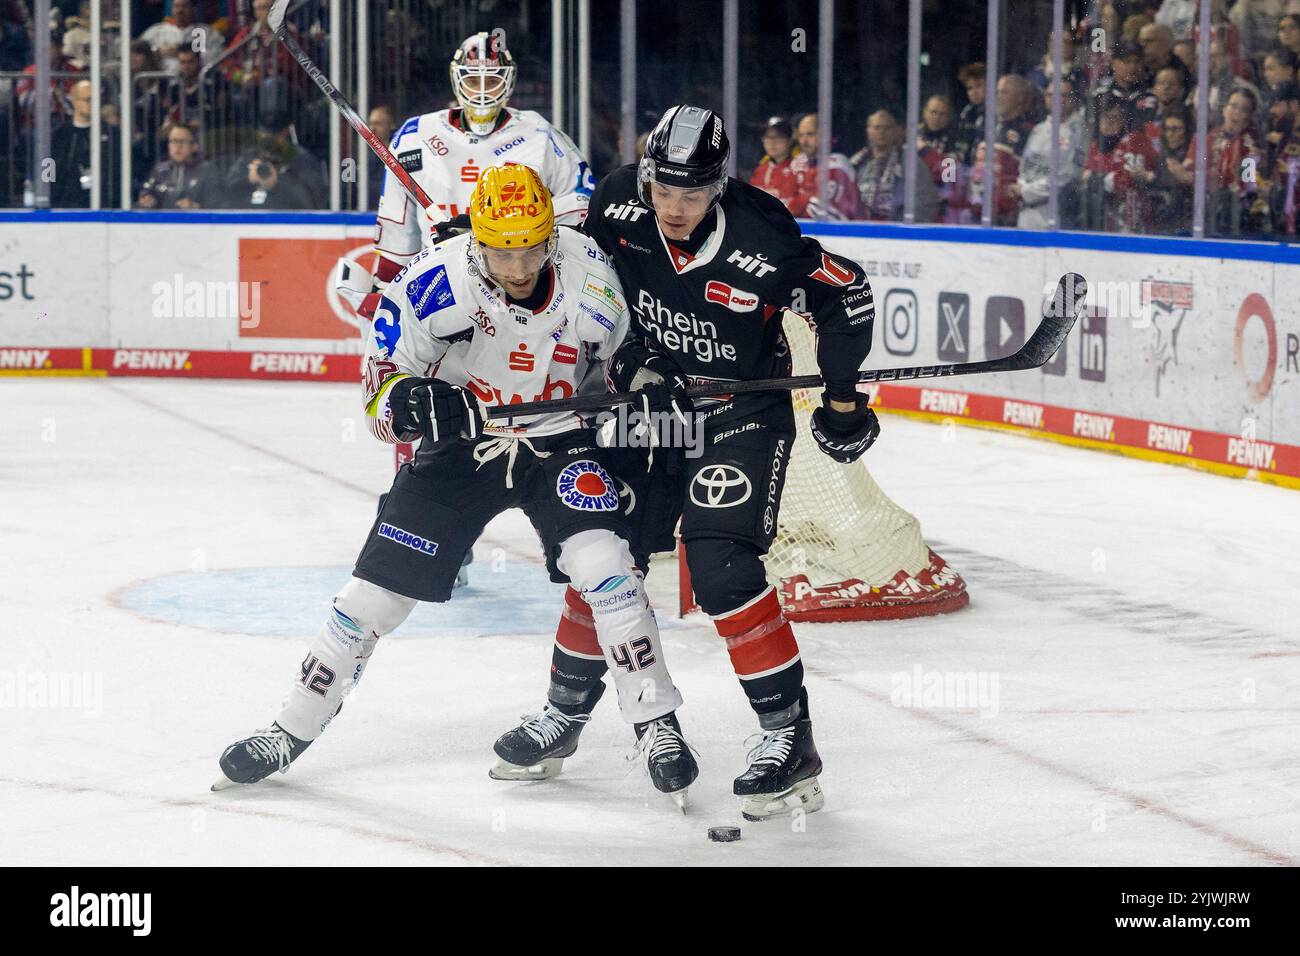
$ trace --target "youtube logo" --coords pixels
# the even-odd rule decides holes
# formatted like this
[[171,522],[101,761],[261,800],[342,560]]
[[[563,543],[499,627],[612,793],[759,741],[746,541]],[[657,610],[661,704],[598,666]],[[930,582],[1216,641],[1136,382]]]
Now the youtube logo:
[[1019,298],[1004,296],[990,296],[986,304],[984,334],[985,360],[1006,357],[1018,351],[1025,344],[1025,311],[1023,301]]

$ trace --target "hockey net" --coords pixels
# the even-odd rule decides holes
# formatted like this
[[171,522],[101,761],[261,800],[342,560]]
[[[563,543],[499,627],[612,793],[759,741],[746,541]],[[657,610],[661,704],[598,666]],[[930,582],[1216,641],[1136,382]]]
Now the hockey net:
[[[765,560],[770,582],[777,587],[786,616],[792,620],[837,621],[908,618],[956,611],[970,601],[964,580],[923,539],[918,519],[884,494],[862,461],[840,466],[820,451],[810,433],[809,418],[822,399],[820,389],[793,392],[797,433],[788,468],[775,540]],[[787,313],[785,323],[796,375],[816,373],[814,335],[795,314]],[[679,547],[681,613],[696,610],[683,552]]]

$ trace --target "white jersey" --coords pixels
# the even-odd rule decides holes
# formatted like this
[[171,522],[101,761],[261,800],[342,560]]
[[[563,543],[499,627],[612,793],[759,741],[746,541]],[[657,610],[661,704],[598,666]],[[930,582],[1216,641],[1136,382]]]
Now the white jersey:
[[[495,284],[483,278],[469,255],[471,236],[461,235],[417,254],[387,288],[375,313],[363,372],[368,425],[377,438],[392,443],[414,440],[420,436],[393,432],[387,386],[401,376],[433,377],[468,389],[487,406],[569,397],[575,394],[605,391],[604,364],[623,340],[630,325],[623,292],[610,260],[591,239],[573,229],[561,228],[557,260],[541,281],[550,283],[550,292],[535,311],[508,301]],[[555,434],[583,426],[582,417],[570,411],[519,418],[508,425],[484,423],[486,433],[511,436]]]
[[482,138],[459,126],[459,110],[444,110],[411,118],[395,133],[390,150],[438,209],[432,219],[407,193],[391,171],[387,170],[379,204],[375,244],[381,259],[379,278],[385,282],[385,270],[391,276],[423,247],[432,243],[431,224],[467,212],[470,197],[482,169],[507,162],[533,167],[552,194],[557,224],[578,226],[583,222],[595,183],[589,167],[573,142],[536,112],[504,109],[505,122]]

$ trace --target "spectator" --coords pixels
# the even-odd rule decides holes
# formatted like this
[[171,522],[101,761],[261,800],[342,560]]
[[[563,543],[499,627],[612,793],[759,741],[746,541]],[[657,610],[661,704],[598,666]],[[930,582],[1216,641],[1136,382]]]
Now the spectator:
[[1152,23],[1143,27],[1139,34],[1138,40],[1144,72],[1148,85],[1152,84],[1158,71],[1170,67],[1175,67],[1182,71],[1182,63],[1173,54],[1174,37],[1168,26],[1158,23]]
[[137,207],[147,209],[181,209],[218,208],[221,204],[221,188],[219,177],[213,167],[199,157],[196,126],[177,124],[170,127],[167,138],[168,158],[157,163],[150,172],[139,193]]
[[794,202],[789,207],[793,215],[821,220],[861,219],[860,203],[852,166],[843,154],[830,152],[828,164],[828,203],[823,203],[819,195],[820,185],[817,166],[819,145],[817,113],[807,113],[799,121],[796,129],[799,151],[792,164],[796,180],[796,193]]
[[[892,113],[882,108],[869,116],[866,129],[868,144],[851,159],[863,215],[869,221],[898,221],[902,219],[904,195],[903,147],[905,132]],[[934,222],[938,211],[938,204],[932,180],[920,159],[911,149],[909,159],[916,167],[915,222]]]
[[[1008,186],[1011,198],[1019,203],[1018,228],[1042,229],[1051,227],[1047,217],[1052,167],[1052,125],[1050,112],[1053,83],[1049,85],[1044,97],[1047,117],[1033,128],[1021,158],[1018,179]],[[1058,228],[1073,228],[1077,219],[1077,188],[1087,140],[1085,121],[1076,97],[1072,80],[1066,76],[1061,82],[1061,114],[1058,181]]]
[[[1083,74],[1077,61],[1077,53],[1074,38],[1068,29],[1062,32],[1062,64],[1064,72],[1071,80],[1072,86],[1081,86]],[[1031,70],[1027,77],[1039,92],[1047,89],[1053,74],[1053,46],[1055,31],[1048,38],[1047,48],[1038,65]]]
[[[1215,235],[1239,235],[1252,230],[1251,214],[1258,194],[1258,180],[1249,170],[1258,169],[1264,157],[1254,130],[1258,99],[1252,90],[1242,87],[1231,92],[1222,110],[1222,124],[1210,132],[1206,159],[1208,170],[1207,197],[1207,226]],[[1189,155],[1194,158],[1201,147],[1194,137]]]
[[[391,106],[384,104],[371,108],[368,119],[368,125],[380,140],[389,144],[397,127],[396,114]],[[366,161],[368,165],[368,209],[377,209],[380,195],[384,183],[386,168],[372,150],[367,150]]]
[[918,150],[929,148],[943,155],[952,152],[954,146],[955,134],[952,121],[954,111],[951,101],[944,94],[934,94],[927,100],[922,113],[916,145]]
[[1120,35],[1120,42],[1139,49],[1139,38],[1142,28],[1155,21],[1147,14],[1132,14],[1125,18],[1122,25]]
[[1168,235],[1185,235],[1190,232],[1193,207],[1194,162],[1188,163],[1192,119],[1185,110],[1171,110],[1162,117],[1154,179],[1146,187],[1147,211],[1146,232]]
[[1187,95],[1184,83],[1184,74],[1180,69],[1170,66],[1157,71],[1152,89],[1136,101],[1135,121],[1146,129],[1146,134],[1153,144],[1160,141],[1163,117],[1171,111],[1183,112]]
[[323,208],[327,205],[324,180],[321,174],[319,161],[293,142],[293,130],[286,114],[276,114],[266,118],[256,143],[237,157],[226,175],[226,198],[232,208],[271,209],[300,209]]
[[1263,98],[1267,101],[1271,99],[1273,90],[1296,80],[1296,56],[1284,47],[1275,47],[1264,56],[1262,72],[1264,81],[1262,90]]
[[157,55],[145,40],[134,40],[130,46],[130,68],[134,104],[132,130],[134,142],[142,148],[147,158],[147,165],[151,167],[158,157],[159,136],[165,110],[163,85],[159,78],[141,78],[142,74],[162,72]]
[[1264,159],[1262,171],[1263,178],[1273,179],[1275,168],[1285,147],[1290,141],[1290,136],[1297,113],[1300,109],[1300,90],[1293,81],[1281,85],[1272,91],[1273,95],[1271,100],[1267,105],[1267,127],[1264,137]]
[[1031,98],[1034,89],[1028,81],[1019,75],[1009,74],[999,78],[996,89],[996,107],[998,119],[996,134],[996,144],[1007,146],[1017,157],[1023,152],[1028,136],[1034,125],[1034,119],[1030,112],[1033,105]]
[[985,64],[977,62],[963,66],[958,73],[958,79],[963,85],[968,101],[959,114],[955,136],[954,147],[962,164],[968,166],[972,163],[975,149],[984,136],[984,107],[987,75]]
[[1282,149],[1280,157],[1275,166],[1269,191],[1269,204],[1271,209],[1273,233],[1280,238],[1295,241],[1297,225],[1297,210],[1300,206],[1300,117],[1294,121],[1287,140]]
[[178,75],[169,81],[163,92],[163,101],[167,123],[182,123],[197,122],[203,130],[212,130],[221,127],[226,114],[230,88],[220,70],[211,70],[204,77],[200,54],[188,48],[182,48],[178,54]]
[[1180,61],[1188,77],[1195,77],[1198,72],[1196,46],[1193,40],[1177,40],[1173,47],[1174,56]]
[[1156,153],[1143,128],[1131,131],[1126,127],[1130,114],[1123,98],[1111,96],[1101,101],[1097,108],[1097,126],[1082,175],[1082,192],[1084,228],[1096,231],[1137,231],[1146,218],[1142,190],[1154,176]]
[[773,116],[766,123],[761,137],[765,154],[751,175],[750,183],[778,199],[789,208],[795,201],[797,188],[792,163],[795,154],[793,130],[789,121],[782,117]]
[[[50,34],[50,93],[51,115],[57,120],[69,120],[73,113],[70,92],[77,81],[76,77],[53,75],[61,73],[80,73],[64,55],[61,35],[52,30]],[[16,91],[21,127],[30,130],[34,119],[34,106],[36,85],[35,78],[36,67],[33,62],[23,69],[24,76],[16,82]]]
[[[1216,37],[1211,41],[1210,54],[1210,88],[1209,102],[1211,117],[1221,112],[1231,94],[1239,89],[1246,89],[1256,103],[1260,100],[1259,91],[1255,86],[1234,72],[1232,60],[1222,39]],[[1192,91],[1191,104],[1194,110],[1197,102],[1197,91]]]
[[1093,95],[1091,123],[1096,124],[1099,104],[1113,100],[1118,101],[1126,113],[1126,123],[1136,108],[1137,102],[1145,92],[1141,54],[1137,47],[1122,42],[1117,44],[1111,58],[1111,72],[1098,86]]
[[182,48],[189,48],[199,53],[205,64],[213,63],[219,58],[224,46],[224,37],[210,25],[196,21],[195,0],[172,0],[172,16],[146,29],[140,36],[164,60],[174,61]]
[[19,72],[32,62],[34,54],[31,38],[28,31],[30,15],[24,0],[0,0],[0,72]]
[[1180,39],[1190,38],[1199,13],[1199,5],[1197,0],[1164,0],[1155,16],[1155,22],[1167,26],[1175,38]]
[[[72,106],[72,118],[51,132],[51,157],[53,164],[54,178],[50,185],[50,203],[52,208],[91,208],[92,190],[96,186],[91,166],[91,150],[92,86],[89,81],[81,80],[73,85],[69,96]],[[102,208],[116,208],[121,202],[119,167],[120,141],[112,125],[102,124],[100,138],[100,154],[103,183],[100,194],[100,203]]]
[[[288,104],[289,84],[299,84],[295,66],[285,47],[275,37],[266,22],[273,0],[253,0],[254,22],[243,28],[230,40],[229,46],[236,52],[223,60],[220,69],[227,81],[234,110],[238,115],[235,123],[251,125],[256,117],[286,109]],[[297,39],[297,32],[290,23],[286,29]]]
[[[993,191],[994,207],[991,219],[994,226],[1015,226],[1018,214],[1018,204],[1012,193],[1011,187],[1017,180],[1020,165],[1019,158],[1005,144],[995,144],[994,157],[994,182]],[[985,155],[985,143],[981,142],[977,147],[969,181],[968,194],[968,207],[972,220],[982,220],[983,198],[983,186],[986,172]]]
[[1277,38],[1278,44],[1288,50],[1300,60],[1300,16],[1293,14],[1287,14],[1278,19]]
[[1239,32],[1245,53],[1252,58],[1274,45],[1279,17],[1283,13],[1281,0],[1239,0],[1228,14],[1228,18]]

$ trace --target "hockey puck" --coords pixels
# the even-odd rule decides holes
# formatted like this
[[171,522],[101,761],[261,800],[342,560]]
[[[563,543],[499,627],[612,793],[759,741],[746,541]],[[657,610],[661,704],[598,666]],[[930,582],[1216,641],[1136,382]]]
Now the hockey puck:
[[741,831],[739,827],[729,826],[717,826],[708,828],[708,836],[711,841],[718,842],[734,842],[740,840],[741,836]]

